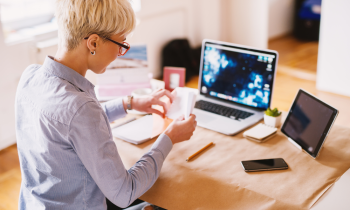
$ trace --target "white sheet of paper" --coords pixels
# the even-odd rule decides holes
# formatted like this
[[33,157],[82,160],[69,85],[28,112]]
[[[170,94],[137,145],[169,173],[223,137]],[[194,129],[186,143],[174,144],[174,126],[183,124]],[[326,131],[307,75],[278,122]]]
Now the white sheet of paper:
[[171,105],[166,116],[171,119],[176,119],[182,115],[184,115],[185,119],[188,119],[193,110],[195,104],[196,98],[196,93],[194,89],[179,87],[175,89],[176,93],[176,95],[175,99]]

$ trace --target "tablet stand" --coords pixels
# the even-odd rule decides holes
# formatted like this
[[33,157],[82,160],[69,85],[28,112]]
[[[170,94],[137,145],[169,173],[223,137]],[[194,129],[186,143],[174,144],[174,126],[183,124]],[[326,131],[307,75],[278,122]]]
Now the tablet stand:
[[295,146],[299,149],[302,150],[302,147],[295,142],[295,141],[290,138],[287,139]]

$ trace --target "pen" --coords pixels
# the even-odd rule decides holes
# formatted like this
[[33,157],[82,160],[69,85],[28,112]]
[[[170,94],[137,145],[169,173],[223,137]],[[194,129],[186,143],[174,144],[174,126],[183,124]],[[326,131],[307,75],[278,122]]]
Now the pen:
[[125,121],[115,125],[111,126],[111,130],[112,129],[119,127],[128,123],[137,119],[134,117],[133,118],[126,120]]
[[188,161],[203,151],[212,145],[213,145],[213,142],[210,143],[195,153],[186,159],[186,161]]

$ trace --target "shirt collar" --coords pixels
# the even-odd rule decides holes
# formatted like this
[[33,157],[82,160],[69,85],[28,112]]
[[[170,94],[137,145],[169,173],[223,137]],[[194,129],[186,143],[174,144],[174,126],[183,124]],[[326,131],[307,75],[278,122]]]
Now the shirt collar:
[[54,60],[54,57],[50,56],[47,56],[42,67],[48,71],[52,74],[65,80],[69,82],[77,87],[83,91],[93,95],[95,95],[94,88],[95,86],[84,77],[74,70]]

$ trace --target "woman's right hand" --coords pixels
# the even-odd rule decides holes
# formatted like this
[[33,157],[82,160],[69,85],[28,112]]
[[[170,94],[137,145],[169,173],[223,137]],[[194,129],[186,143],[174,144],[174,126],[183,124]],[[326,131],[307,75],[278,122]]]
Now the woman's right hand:
[[186,120],[184,120],[184,116],[182,116],[172,122],[165,131],[164,133],[170,138],[173,144],[181,142],[190,139],[197,125],[196,116],[192,114],[191,114],[189,118]]

